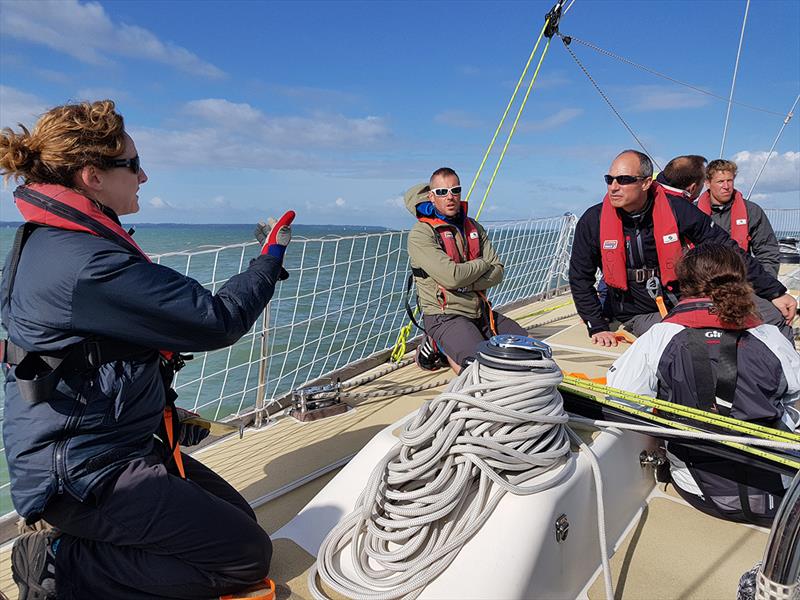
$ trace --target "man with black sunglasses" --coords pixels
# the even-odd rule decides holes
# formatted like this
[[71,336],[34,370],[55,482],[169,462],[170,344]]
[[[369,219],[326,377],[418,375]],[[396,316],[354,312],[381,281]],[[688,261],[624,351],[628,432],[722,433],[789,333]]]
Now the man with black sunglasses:
[[[570,263],[569,280],[575,304],[593,342],[603,346],[617,346],[617,338],[611,331],[611,322],[620,321],[634,336],[640,336],[662,318],[662,311],[675,305],[679,296],[674,268],[686,245],[713,242],[736,248],[744,254],[726,232],[682,196],[674,194],[652,179],[653,167],[649,157],[635,150],[627,150],[615,157],[605,178],[607,193],[602,203],[590,207],[577,222]],[[759,305],[764,322],[782,327],[785,334],[797,311],[797,302],[780,282],[765,271],[757,261],[745,255],[749,281],[758,295],[771,302]],[[608,290],[605,302],[601,305],[595,285],[598,268],[602,271]]]
[[[408,251],[427,335],[445,355],[451,367],[457,374],[475,355],[477,344],[493,335],[504,334],[528,335],[526,331],[513,320],[492,310],[485,292],[502,281],[504,268],[483,227],[467,215],[467,203],[462,201],[460,180],[456,172],[444,166],[433,173],[428,184],[420,184],[411,188],[405,195],[406,207],[417,220],[408,236]],[[423,368],[431,368],[418,358],[418,364]]]

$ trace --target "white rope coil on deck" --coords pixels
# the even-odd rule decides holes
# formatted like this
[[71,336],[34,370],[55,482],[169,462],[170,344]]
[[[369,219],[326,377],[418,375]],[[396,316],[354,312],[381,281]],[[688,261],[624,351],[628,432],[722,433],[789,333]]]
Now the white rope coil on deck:
[[[517,372],[473,363],[448,385],[447,391],[422,406],[400,435],[400,440],[376,466],[354,509],[324,540],[318,554],[316,568],[309,573],[309,588],[316,599],[326,598],[317,585],[317,576],[332,590],[351,598],[376,599],[414,598],[453,561],[463,545],[479,530],[507,491],[526,496],[555,486],[573,473],[566,414],[557,387],[563,378],[555,362],[549,359],[507,362],[535,369]],[[344,573],[337,555],[348,547],[356,578]]]

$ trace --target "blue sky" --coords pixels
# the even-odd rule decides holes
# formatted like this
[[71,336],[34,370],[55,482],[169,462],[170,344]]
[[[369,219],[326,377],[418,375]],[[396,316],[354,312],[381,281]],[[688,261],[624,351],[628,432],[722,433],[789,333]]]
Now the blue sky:
[[[408,227],[412,220],[402,207],[402,192],[444,164],[455,168],[468,186],[539,32],[551,2],[283,2],[0,0],[0,126],[32,125],[36,115],[54,105],[70,101],[110,97],[118,103],[150,179],[140,190],[141,211],[125,222],[247,223],[294,208],[301,224],[348,223]],[[481,220],[496,220],[579,212],[601,199],[605,189],[601,178],[617,151],[636,145],[558,41],[554,39]],[[577,0],[562,20],[561,31],[721,96],[728,97],[746,1],[631,1]],[[661,165],[676,154],[697,153],[715,159],[719,153],[727,104],[647,74],[573,42],[572,48]],[[785,114],[800,91],[800,1],[753,0],[750,7],[734,100]],[[782,123],[780,117],[734,105],[724,154],[741,164],[737,187],[747,191]],[[800,116],[788,125],[753,198],[766,207],[800,207]],[[10,185],[0,192],[0,220],[18,220]],[[498,155],[495,151],[470,203],[476,207]]]

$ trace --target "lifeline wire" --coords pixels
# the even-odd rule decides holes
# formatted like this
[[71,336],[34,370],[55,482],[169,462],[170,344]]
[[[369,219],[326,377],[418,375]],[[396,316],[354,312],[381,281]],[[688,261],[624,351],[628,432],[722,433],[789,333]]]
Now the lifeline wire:
[[[372,599],[416,598],[425,586],[448,567],[465,543],[481,528],[506,492],[528,496],[563,482],[573,472],[566,412],[556,387],[562,378],[552,359],[513,362],[536,369],[532,371],[512,371],[491,367],[474,362],[452,381],[444,393],[424,404],[400,435],[400,440],[376,466],[352,513],[330,532],[320,547],[315,568],[309,573],[309,588],[316,599],[326,598],[317,585],[317,573],[328,588],[351,598]],[[336,555],[346,551],[348,544],[355,578],[343,573]]]

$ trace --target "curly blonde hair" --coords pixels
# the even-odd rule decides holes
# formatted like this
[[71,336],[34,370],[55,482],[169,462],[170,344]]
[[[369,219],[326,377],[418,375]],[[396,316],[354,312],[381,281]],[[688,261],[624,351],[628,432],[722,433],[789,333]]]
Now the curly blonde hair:
[[115,103],[109,100],[59,106],[53,108],[40,117],[32,132],[20,123],[21,132],[15,133],[11,128],[4,128],[0,134],[0,172],[5,182],[12,178],[21,179],[27,184],[35,183],[56,184],[72,187],[74,174],[85,166],[92,165],[101,167],[111,158],[118,157],[124,152],[125,144],[124,119],[115,110]]

